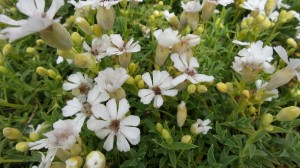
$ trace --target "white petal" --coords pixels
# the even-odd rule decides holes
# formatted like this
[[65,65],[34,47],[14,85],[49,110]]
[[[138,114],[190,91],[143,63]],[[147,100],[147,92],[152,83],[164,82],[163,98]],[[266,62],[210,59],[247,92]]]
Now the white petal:
[[110,35],[111,42],[119,48],[122,48],[124,45],[124,41],[123,41],[121,36],[118,34],[114,34]]
[[154,107],[156,108],[160,108],[163,104],[163,99],[161,95],[156,95],[154,98]]
[[98,138],[103,139],[106,137],[108,137],[106,136],[112,132],[110,129],[103,128],[105,129],[96,130],[95,133]]
[[148,90],[152,91],[147,93],[151,93],[143,97],[141,97],[141,102],[144,104],[149,104],[152,100],[155,95],[153,91],[149,89],[143,89],[139,91],[140,95],[139,93],[140,96],[144,90]]
[[143,74],[142,77],[143,81],[148,85],[148,87],[152,88],[153,86],[151,77],[149,72],[147,72]]
[[111,120],[113,120],[117,118],[117,104],[115,99],[112,99],[108,101],[106,105],[108,111],[110,116]]
[[281,46],[276,46],[278,47],[274,47],[274,49],[278,54],[281,58],[282,60],[288,64],[289,64],[288,56],[286,50]]
[[132,126],[138,126],[140,122],[140,118],[138,116],[130,115],[128,116],[122,120],[121,121],[120,125],[121,123],[121,125]]
[[162,75],[160,71],[154,70],[152,75],[153,77],[153,86],[158,86],[161,80],[161,75]]
[[195,57],[191,57],[190,59],[189,66],[191,68],[198,68],[199,66],[199,64],[196,58]]
[[185,80],[187,79],[188,75],[187,74],[183,74],[179,76],[178,76],[172,80],[172,85],[176,86],[181,83]]
[[93,113],[93,115],[97,118],[102,118],[102,119],[107,121],[111,121],[111,119],[108,111],[106,107],[107,106],[105,106],[102,104],[96,104],[92,106],[91,109]]
[[119,130],[128,140],[133,139],[137,139],[140,135],[140,130],[138,128],[134,127],[128,127],[124,126],[119,129]]
[[25,20],[19,20],[17,21],[10,18],[5,15],[1,14],[0,15],[0,22],[10,25],[17,26],[19,26],[25,23],[27,21]]
[[124,136],[122,134],[118,133],[117,136],[117,147],[119,151],[124,152],[130,151],[130,146],[128,142]]
[[87,51],[90,51],[91,49],[91,48],[84,40],[83,44],[83,48]]
[[174,89],[172,90],[162,91],[162,95],[171,96],[176,96],[178,92],[178,90]]
[[63,115],[64,116],[66,117],[71,116],[75,114],[83,109],[83,107],[82,103],[80,103],[76,97],[71,100],[67,101],[67,105],[62,109]]
[[171,60],[173,61],[174,65],[175,68],[182,72],[184,72],[184,70],[188,67],[184,67],[186,66],[184,65],[179,57],[178,53],[173,53],[171,56]]
[[211,82],[215,79],[214,78],[213,76],[210,76],[202,74],[197,74],[193,76],[193,80],[194,79],[198,82]]
[[64,82],[63,85],[63,90],[67,90],[66,91],[74,89],[79,87],[79,84],[70,83],[68,82]]
[[97,120],[92,117],[87,121],[87,126],[89,130],[94,131],[96,131],[104,128],[109,126],[109,122],[101,120]]
[[113,148],[114,139],[115,133],[112,131],[107,138],[103,146],[104,149],[108,151],[112,150]]
[[51,5],[47,12],[47,17],[51,19],[53,19],[53,18],[58,10],[64,5],[64,0],[53,0]]
[[36,8],[34,0],[19,0],[16,5],[16,6],[20,12],[28,16],[30,16],[34,15],[35,11],[36,13]]
[[129,105],[128,101],[124,98],[120,100],[119,103],[117,118],[118,119],[122,119],[124,116],[129,110],[130,105]]
[[35,0],[35,2],[37,9],[38,13],[43,13],[44,12],[45,4],[45,0]]

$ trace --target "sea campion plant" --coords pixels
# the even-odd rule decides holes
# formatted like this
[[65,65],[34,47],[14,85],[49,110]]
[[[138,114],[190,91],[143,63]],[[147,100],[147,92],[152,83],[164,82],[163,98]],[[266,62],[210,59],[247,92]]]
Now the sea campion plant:
[[300,167],[300,108],[298,102],[300,102],[300,2],[292,0],[184,0],[180,1],[168,0],[35,0],[0,0],[0,95],[0,125],[2,132],[0,136],[0,163],[2,167],[70,168],[141,167],[282,167]]

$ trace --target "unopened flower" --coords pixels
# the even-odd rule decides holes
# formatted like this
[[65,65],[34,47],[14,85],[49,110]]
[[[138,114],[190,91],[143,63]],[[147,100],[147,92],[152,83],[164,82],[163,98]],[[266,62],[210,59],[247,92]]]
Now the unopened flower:
[[94,38],[92,41],[92,43],[91,48],[85,41],[83,44],[83,48],[87,51],[89,52],[96,57],[97,60],[99,61],[106,56],[108,55],[110,55],[106,52],[107,48],[111,47],[111,40],[109,36],[105,34],[100,38]]
[[102,155],[104,154],[98,151],[93,151],[91,152],[87,155],[86,160],[85,166],[88,168],[105,168],[106,159],[104,155]]
[[202,11],[201,18],[205,21],[207,21],[214,12],[215,12],[216,6],[220,4],[220,5],[225,6],[226,6],[234,2],[233,0],[204,0],[202,4]]
[[80,156],[73,156],[71,157],[65,161],[66,167],[67,168],[81,168],[83,161],[82,157]]
[[183,54],[179,56],[179,54],[175,53],[173,54],[172,54],[171,58],[174,63],[174,67],[184,74],[182,74],[176,77],[172,82],[173,85],[175,86],[181,83],[186,80],[189,80],[191,83],[196,84],[202,82],[211,82],[215,79],[213,78],[215,77],[202,74],[198,74],[196,68],[199,68],[199,64],[196,58],[195,57],[191,57],[189,63],[186,56],[187,55],[183,53]]
[[64,82],[63,85],[63,90],[69,91],[67,90],[72,90],[72,92],[80,101],[84,101],[85,100],[88,93],[92,86],[93,80],[89,78],[87,74],[83,74],[80,72],[76,72],[78,73],[72,74],[68,77],[68,81]]
[[78,125],[82,126],[83,122],[84,122],[85,118],[93,116],[97,118],[100,118],[99,113],[101,113],[102,112],[98,110],[98,108],[100,104],[101,103],[108,100],[109,99],[109,95],[105,92],[99,92],[99,91],[98,87],[95,87],[89,91],[87,95],[87,100],[84,102],[80,102],[76,97],[71,100],[67,101],[67,105],[62,109],[63,115],[65,117],[67,117],[72,116],[76,114],[76,118],[75,121],[77,121]]
[[114,141],[115,135],[117,138],[117,146],[118,150],[122,152],[126,152],[130,150],[130,146],[128,141],[133,145],[137,145],[140,140],[140,131],[137,127],[140,122],[140,117],[132,115],[126,116],[126,115],[129,110],[129,102],[125,99],[120,100],[117,107],[117,103],[115,99],[112,99],[107,102],[106,106],[100,104],[99,108],[101,120],[92,119],[87,122],[88,129],[94,131],[99,138],[103,139],[108,136],[104,143],[103,148],[108,151],[112,150],[114,145]]
[[[266,100],[264,101],[272,101],[273,98],[277,98],[279,97],[278,92],[278,90],[276,89],[272,89],[274,90],[268,90],[263,93],[269,98],[264,99]],[[258,80],[255,82],[257,90],[264,89],[265,89],[266,85],[267,87],[268,82],[264,83],[263,82],[262,80]]]
[[194,123],[191,127],[191,133],[196,134],[201,134],[199,133],[207,134],[207,133],[211,128],[212,130],[212,127],[207,125],[211,122],[209,119],[204,120],[204,121],[200,119],[197,119],[196,123]]
[[152,80],[149,72],[144,73],[142,76],[143,81],[148,85],[149,89],[142,89],[138,92],[138,96],[141,98],[141,102],[145,104],[150,104],[150,103],[154,97],[154,107],[157,108],[161,107],[163,104],[163,100],[162,96],[166,95],[167,96],[173,96],[177,95],[178,91],[179,90],[173,89],[174,85],[172,85],[172,77],[170,77],[168,72],[166,71],[160,71],[154,70],[153,73],[153,80]]
[[275,69],[275,67],[269,63],[273,60],[273,51],[272,47],[268,46],[263,47],[263,43],[262,41],[258,41],[255,43],[251,43],[249,48],[245,48],[240,51],[239,50],[238,56],[236,56],[234,61],[232,67],[236,72],[242,75],[243,79],[247,82],[251,82],[255,81],[261,71],[263,71],[269,74],[273,73]]
[[170,24],[173,27],[177,29],[181,28],[180,27],[180,22],[176,15],[173,13],[168,12],[170,11],[165,10],[163,13],[165,18]]

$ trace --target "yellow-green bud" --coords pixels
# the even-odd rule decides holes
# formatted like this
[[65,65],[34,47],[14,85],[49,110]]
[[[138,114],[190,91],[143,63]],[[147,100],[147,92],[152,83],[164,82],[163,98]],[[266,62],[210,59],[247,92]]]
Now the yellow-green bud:
[[82,145],[78,144],[74,144],[70,149],[70,152],[72,156],[80,155],[80,154],[82,150]]
[[276,4],[275,0],[267,0],[267,1],[264,8],[265,10],[266,15],[267,15],[268,17],[269,13],[270,15],[273,10]]
[[287,13],[287,11],[285,10],[281,10],[279,15],[278,19],[280,23],[284,23],[287,22],[287,17],[286,19]]
[[138,88],[140,89],[144,88],[145,84],[143,80],[140,80],[137,84]]
[[142,81],[142,75],[136,75],[134,79],[135,81],[135,83],[138,83],[141,79]]
[[155,129],[156,127],[156,131],[160,133],[161,133],[163,129],[163,125],[161,123],[157,123]]
[[251,26],[254,20],[254,18],[250,16],[250,17],[246,19],[247,25],[250,26]]
[[272,118],[274,118],[273,115],[272,115],[268,113],[267,113],[263,115],[261,121],[263,126],[269,126],[270,124],[271,123],[272,123],[274,119]]
[[71,34],[71,38],[74,44],[79,45],[81,45],[82,41],[83,41],[83,39],[78,32],[74,32]]
[[208,89],[207,88],[205,85],[197,85],[197,92],[199,93],[203,93],[207,92]]
[[81,17],[77,17],[75,20],[75,24],[87,35],[91,35],[93,32],[90,25],[87,20]]
[[297,48],[297,42],[292,38],[288,38],[287,40],[287,44],[293,47],[293,48]]
[[57,75],[53,70],[49,69],[48,72],[48,76],[53,79],[56,79]]
[[62,162],[53,162],[52,161],[51,166],[50,168],[66,168],[66,164]]
[[82,53],[75,55],[75,56],[73,64],[80,68],[89,68],[93,66],[95,62],[96,61],[92,59],[95,57],[89,53]]
[[9,127],[5,127],[3,130],[3,134],[5,138],[12,140],[21,139],[23,135],[22,134],[18,129]]
[[260,27],[263,29],[267,29],[271,27],[272,23],[268,18],[265,18],[263,22],[261,23]]
[[164,4],[164,2],[163,1],[159,1],[158,5],[163,6]]
[[250,106],[248,110],[249,110],[250,114],[255,114],[257,110],[254,106]]
[[40,75],[46,77],[50,74],[49,73],[47,69],[43,67],[40,66],[36,68],[36,72]]
[[296,11],[288,11],[286,15],[286,19],[289,20],[294,18],[294,12]]
[[9,72],[7,68],[3,66],[0,66],[0,72],[3,74],[7,74]]
[[250,99],[250,94],[249,90],[243,90],[242,93],[243,96],[248,99],[249,97]]
[[101,25],[96,24],[92,26],[91,27],[93,32],[95,36],[100,37],[102,34],[102,30],[100,26]]
[[31,132],[29,136],[30,140],[35,141],[36,141],[40,139],[40,135],[38,133],[34,132],[32,132],[32,134]]
[[186,103],[184,101],[180,101],[182,102],[177,106],[177,123],[178,127],[182,127],[184,124],[187,116],[187,112]]
[[105,156],[101,152],[97,151],[93,151],[89,153],[86,158],[86,162],[85,164],[86,168],[105,168],[106,160]]
[[241,26],[243,29],[248,27],[247,20],[248,19],[244,19],[241,24]]
[[35,48],[31,47],[27,47],[26,49],[26,53],[29,54],[36,54],[37,52],[37,50]]
[[129,69],[128,67],[130,74],[131,72],[131,74],[135,72],[137,68],[137,65],[135,63],[131,62],[129,65]]
[[4,46],[2,50],[3,55],[5,56],[9,54],[13,51],[13,48],[11,44],[8,44],[4,45]]
[[73,48],[70,50],[59,50],[58,48],[57,53],[60,57],[61,56],[66,59],[74,59],[76,54],[78,54],[78,52]]
[[114,92],[110,92],[110,94],[109,92],[110,98],[115,98],[117,102],[122,99],[126,97],[126,93],[122,87],[118,89]]
[[205,30],[204,29],[202,26],[199,26],[196,31],[196,32],[201,33]]
[[280,121],[289,121],[293,120],[299,116],[300,114],[300,108],[295,106],[291,106],[289,107],[288,107],[281,109],[279,113],[276,115],[276,119]]
[[192,94],[195,93],[196,89],[197,89],[196,85],[192,84],[190,84],[187,88],[188,93]]
[[263,129],[269,132],[273,131],[274,127],[275,126],[269,125],[262,128],[265,128]]
[[151,22],[155,22],[155,20],[156,20],[154,15],[150,15],[150,20]]
[[37,46],[41,46],[44,45],[45,42],[41,39],[37,39],[39,40],[36,40],[36,44]]
[[130,76],[126,81],[127,84],[134,84],[135,82],[135,80]]
[[8,10],[13,14],[16,14],[18,10],[17,9],[16,7],[12,7]]
[[216,87],[219,92],[223,93],[227,93],[228,92],[228,88],[226,84],[222,82],[220,82],[216,84]]
[[22,152],[27,152],[29,148],[28,143],[26,142],[18,142],[15,147],[17,151]]
[[189,135],[184,135],[183,137],[182,135],[181,141],[182,143],[189,144],[193,141],[191,141],[192,139],[193,138]]
[[121,0],[120,5],[124,8],[128,7],[127,6],[127,0]]
[[82,164],[83,164],[83,160],[81,156],[73,156],[71,157],[65,161],[66,165],[66,168],[81,168]]
[[254,24],[258,24],[258,25],[264,21],[266,16],[265,16],[261,14],[260,14],[256,16],[254,20]]
[[166,140],[168,140],[172,138],[168,130],[166,129],[162,129],[161,133],[162,137]]
[[159,17],[160,15],[159,11],[158,10],[154,10],[156,11],[153,11],[153,15],[156,17]]

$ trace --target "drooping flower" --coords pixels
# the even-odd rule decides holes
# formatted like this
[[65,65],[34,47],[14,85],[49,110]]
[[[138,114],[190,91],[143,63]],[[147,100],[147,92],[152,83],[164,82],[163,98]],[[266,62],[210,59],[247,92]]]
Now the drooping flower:
[[191,57],[189,61],[188,63],[188,61],[185,53],[184,53],[180,55],[176,53],[175,53],[171,55],[171,58],[174,63],[174,67],[184,74],[182,74],[176,77],[172,82],[173,85],[175,86],[181,83],[185,80],[189,80],[191,83],[196,84],[202,82],[211,82],[215,79],[213,78],[215,77],[202,74],[198,74],[196,68],[199,68],[199,64],[196,58],[195,57]]
[[166,71],[160,71],[154,70],[153,73],[153,80],[152,80],[149,72],[144,73],[142,76],[143,81],[148,85],[149,89],[142,89],[138,92],[138,96],[141,98],[141,102],[145,104],[150,104],[152,100],[153,98],[154,100],[154,107],[157,108],[161,107],[163,104],[163,100],[162,96],[173,96],[177,95],[178,91],[179,90],[173,89],[174,85],[172,85],[172,77],[170,77],[168,72]]
[[87,74],[83,74],[80,72],[76,72],[78,73],[72,74],[68,77],[68,81],[64,82],[63,85],[63,90],[70,91],[68,90],[72,90],[72,94],[76,96],[80,101],[84,101],[85,100],[88,93],[92,86],[93,82],[93,80],[89,78]]
[[273,60],[273,51],[272,47],[268,46],[263,47],[263,43],[262,41],[258,41],[254,43],[251,43],[249,48],[245,48],[240,51],[239,50],[238,56],[236,56],[232,67],[235,71],[241,75],[246,82],[254,82],[260,73],[262,71],[263,71],[269,74],[273,73],[275,69],[275,67],[269,63]]
[[[278,90],[276,89],[275,89],[268,91],[268,90],[263,93],[269,98],[264,99],[266,100],[264,101],[272,101],[273,98],[277,98],[279,97],[278,92]],[[257,90],[264,89],[265,89],[268,83],[269,82],[263,83],[263,81],[262,80],[258,80],[255,82]]]
[[97,60],[99,61],[106,56],[110,55],[106,52],[107,48],[111,47],[111,41],[109,36],[105,34],[100,38],[94,38],[92,41],[92,43],[91,48],[85,41],[83,44],[83,48],[87,51],[89,52],[96,57]]
[[207,125],[211,122],[209,119],[204,120],[204,121],[200,119],[197,119],[196,123],[194,123],[191,127],[191,133],[195,134],[199,134],[201,133],[205,135],[211,128],[212,130],[212,127]]
[[117,138],[117,146],[118,150],[122,152],[126,152],[130,150],[130,146],[128,141],[133,145],[137,145],[140,140],[140,131],[137,127],[140,122],[140,117],[132,115],[126,116],[126,115],[129,110],[129,102],[125,99],[121,99],[118,104],[118,107],[115,99],[112,99],[107,102],[106,106],[102,105],[99,106],[101,120],[92,119],[87,122],[88,129],[89,129],[95,132],[97,136],[101,139],[107,138],[104,143],[103,148],[108,151],[112,150],[114,145],[114,141],[115,135]]
[[96,86],[88,92],[86,101],[82,102],[75,97],[71,100],[67,101],[67,105],[62,109],[63,115],[65,117],[76,115],[75,121],[77,121],[78,125],[82,126],[85,119],[88,117],[91,118],[89,117],[93,116],[97,118],[101,116],[98,114],[102,112],[98,110],[98,108],[100,104],[101,103],[108,100],[109,99],[109,95],[105,92],[99,92],[98,86],[97,88]]

